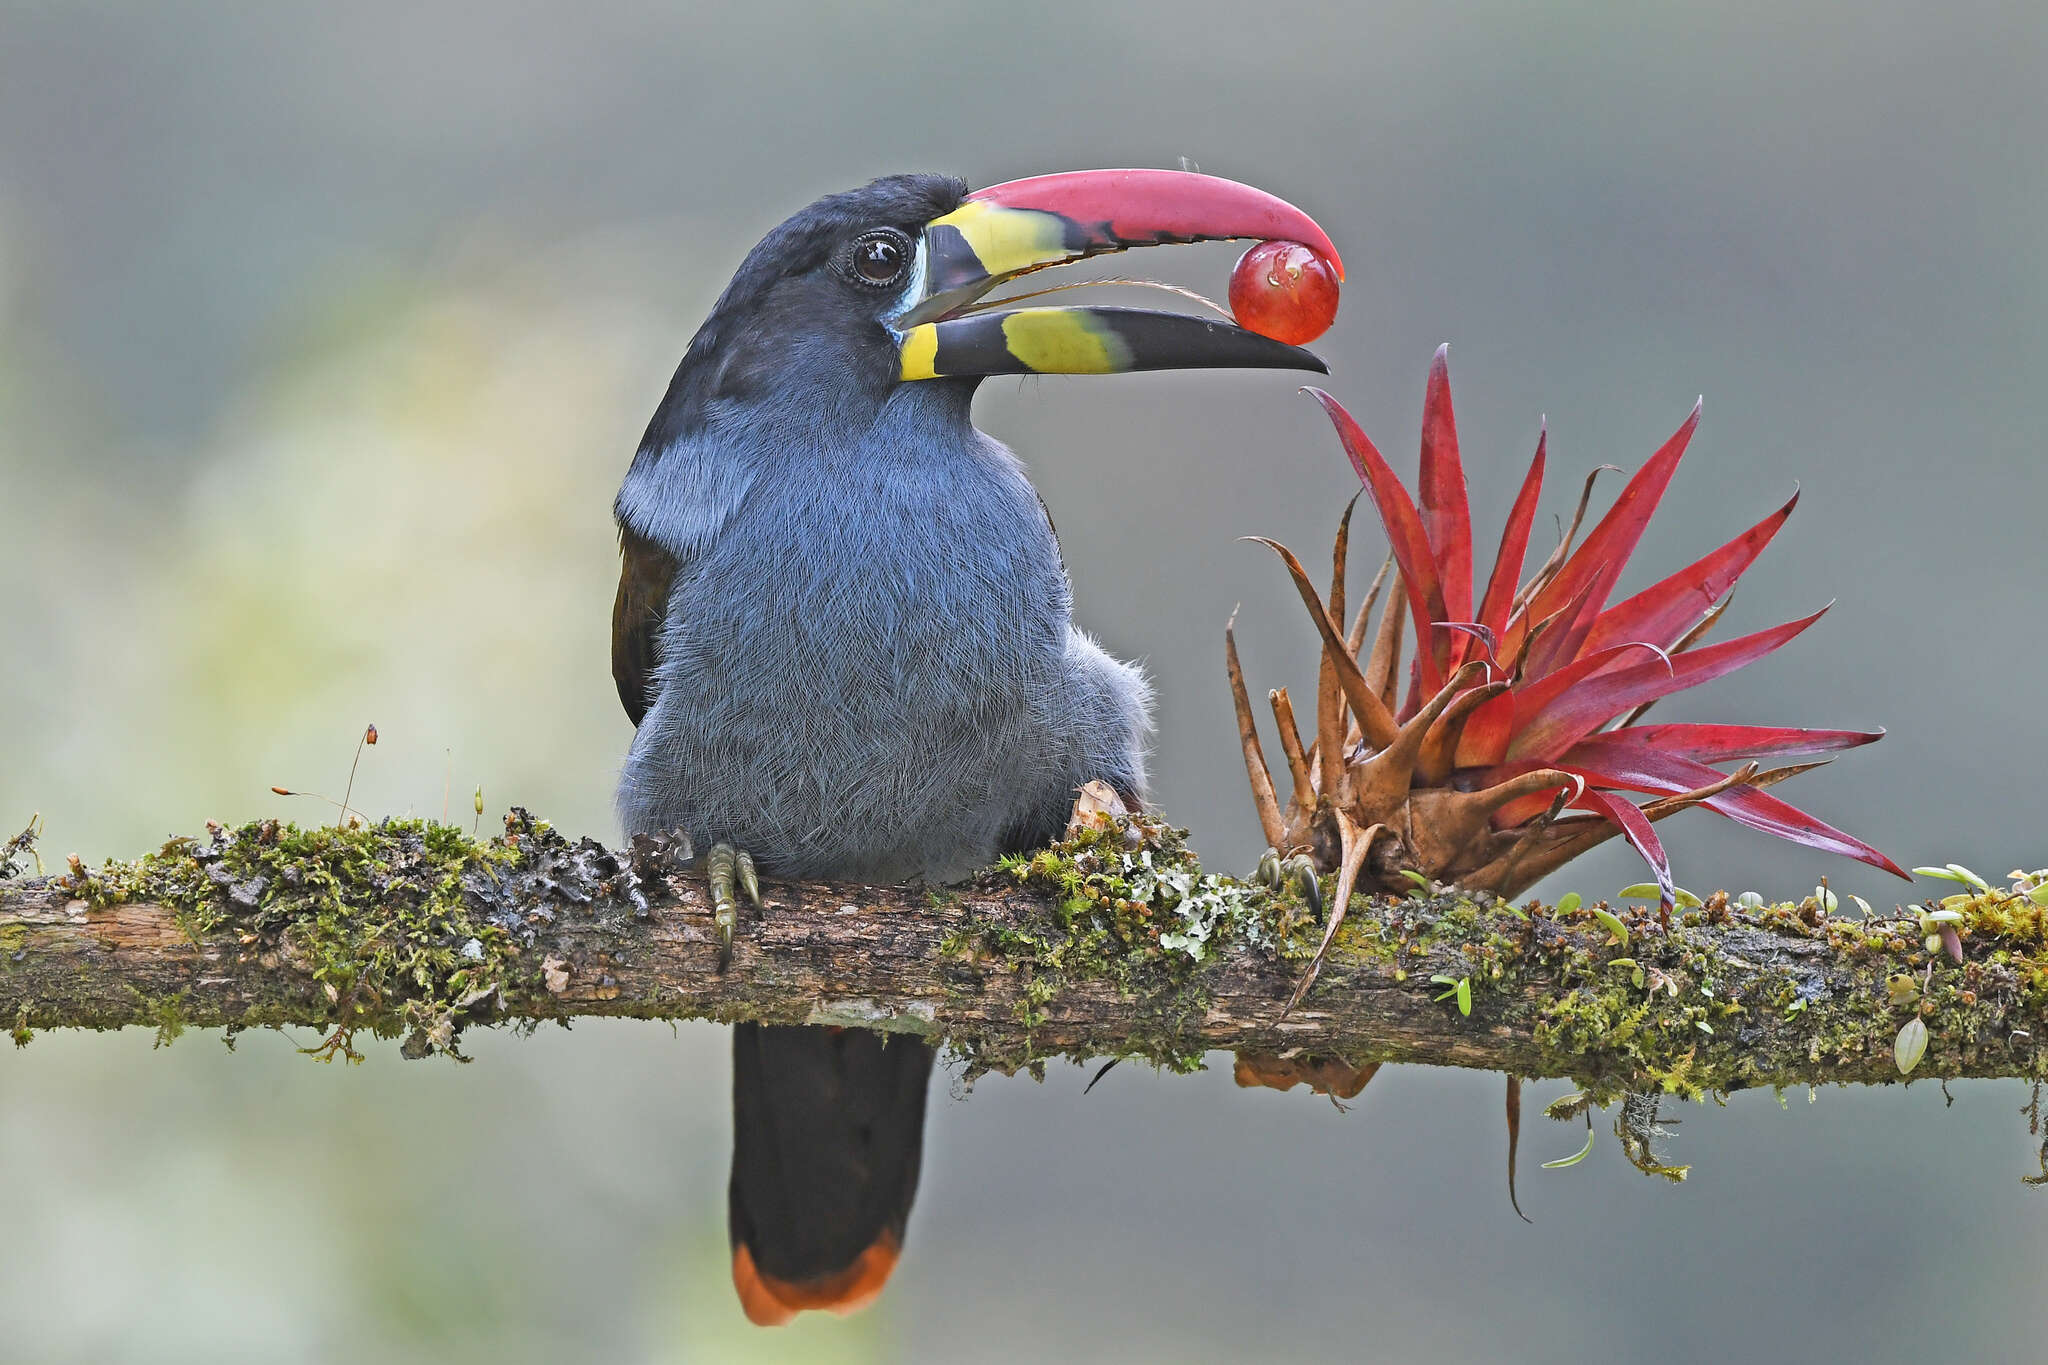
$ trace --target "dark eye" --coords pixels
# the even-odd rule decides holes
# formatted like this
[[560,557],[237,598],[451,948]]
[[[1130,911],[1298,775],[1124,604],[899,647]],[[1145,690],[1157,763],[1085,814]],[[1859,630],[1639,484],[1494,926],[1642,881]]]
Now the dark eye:
[[851,273],[863,283],[876,286],[887,286],[899,282],[906,272],[911,256],[911,244],[899,232],[879,230],[862,235],[852,244],[850,259]]

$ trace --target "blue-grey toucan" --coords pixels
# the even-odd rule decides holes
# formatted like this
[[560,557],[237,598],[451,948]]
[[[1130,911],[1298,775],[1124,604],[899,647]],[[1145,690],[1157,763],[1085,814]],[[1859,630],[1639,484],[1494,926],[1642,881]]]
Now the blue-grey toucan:
[[[636,731],[617,796],[628,832],[685,832],[707,854],[724,933],[760,869],[783,877],[943,881],[1058,836],[1081,784],[1100,778],[1135,808],[1142,794],[1150,690],[1138,670],[1113,659],[1072,624],[1070,587],[1049,518],[1016,456],[970,423],[971,398],[985,375],[1227,367],[1325,368],[1312,354],[1217,320],[1101,306],[1005,308],[985,296],[1023,273],[1133,246],[1227,238],[1289,238],[1338,259],[1325,233],[1303,212],[1250,186],[1186,172],[1131,170],[1040,176],[972,193],[952,177],[903,174],[819,200],[773,230],[749,254],[695,336],[647,430],[615,503],[624,563],[614,610],[613,674]],[[729,1195],[734,1284],[754,1322],[782,1323],[804,1308],[857,1308],[878,1293],[897,1260],[916,1187],[932,1049],[915,1039],[839,1028],[738,1025],[734,1034],[734,1150]]]

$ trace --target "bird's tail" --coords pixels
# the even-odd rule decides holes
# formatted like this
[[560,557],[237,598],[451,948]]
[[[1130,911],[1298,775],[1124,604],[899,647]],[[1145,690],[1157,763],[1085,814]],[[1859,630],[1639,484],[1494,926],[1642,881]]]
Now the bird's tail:
[[744,1023],[734,1026],[734,1153],[728,1194],[734,1282],[744,1311],[757,1325],[781,1325],[806,1308],[851,1312],[876,1298],[897,1262],[919,1175],[926,1092],[936,1053],[915,1039],[848,1028],[772,1026]]

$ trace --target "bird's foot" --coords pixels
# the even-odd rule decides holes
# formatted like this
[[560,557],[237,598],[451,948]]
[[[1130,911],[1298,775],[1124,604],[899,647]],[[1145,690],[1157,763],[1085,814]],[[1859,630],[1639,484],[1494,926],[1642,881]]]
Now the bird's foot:
[[706,867],[714,913],[714,923],[718,937],[718,972],[723,973],[730,964],[738,914],[738,897],[742,892],[757,910],[762,903],[755,863],[751,855],[729,843],[719,841],[707,854]]
[[[1253,875],[1252,881],[1275,893],[1291,891],[1301,899],[1311,921],[1320,921],[1323,914],[1321,890],[1316,866],[1306,852],[1298,852],[1284,859],[1276,848],[1268,847],[1262,856]],[[1282,933],[1293,926],[1283,919]]]

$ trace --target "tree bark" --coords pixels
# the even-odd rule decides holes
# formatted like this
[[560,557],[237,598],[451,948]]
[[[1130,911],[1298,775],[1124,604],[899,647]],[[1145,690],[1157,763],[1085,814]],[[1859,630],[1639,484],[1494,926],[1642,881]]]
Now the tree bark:
[[[1597,1097],[1659,1089],[1689,1095],[1755,1086],[1900,1080],[1899,1037],[1918,1018],[1929,1034],[1915,1077],[2041,1075],[2036,1039],[2048,1039],[2048,970],[2040,964],[2043,910],[2021,893],[1975,893],[1958,901],[1961,960],[1926,949],[1916,911],[1861,920],[1828,915],[1812,901],[1742,911],[1718,895],[1663,929],[1647,907],[1598,914],[1455,893],[1357,898],[1314,988],[1291,1014],[1282,1013],[1321,932],[1314,913],[1284,892],[1201,874],[1168,830],[1115,825],[963,886],[939,888],[762,881],[763,907],[741,906],[734,956],[722,974],[707,887],[684,849],[651,839],[621,852],[567,839],[516,812],[505,837],[474,845],[455,831],[395,822],[360,831],[298,831],[269,822],[173,843],[141,862],[0,885],[0,1023],[14,1022],[18,1042],[45,1028],[315,1026],[329,1032],[328,1053],[349,1053],[356,1033],[404,1039],[407,1055],[456,1050],[467,1026],[594,1016],[848,1025],[911,1032],[956,1046],[976,1069],[1034,1067],[1047,1056],[1138,1056],[1185,1069],[1213,1050],[1349,1063],[1420,1062],[1572,1079]],[[1206,943],[1163,948],[1188,921],[1175,910],[1199,891],[1229,908]],[[1184,870],[1180,891],[1133,879],[1161,868]]]

